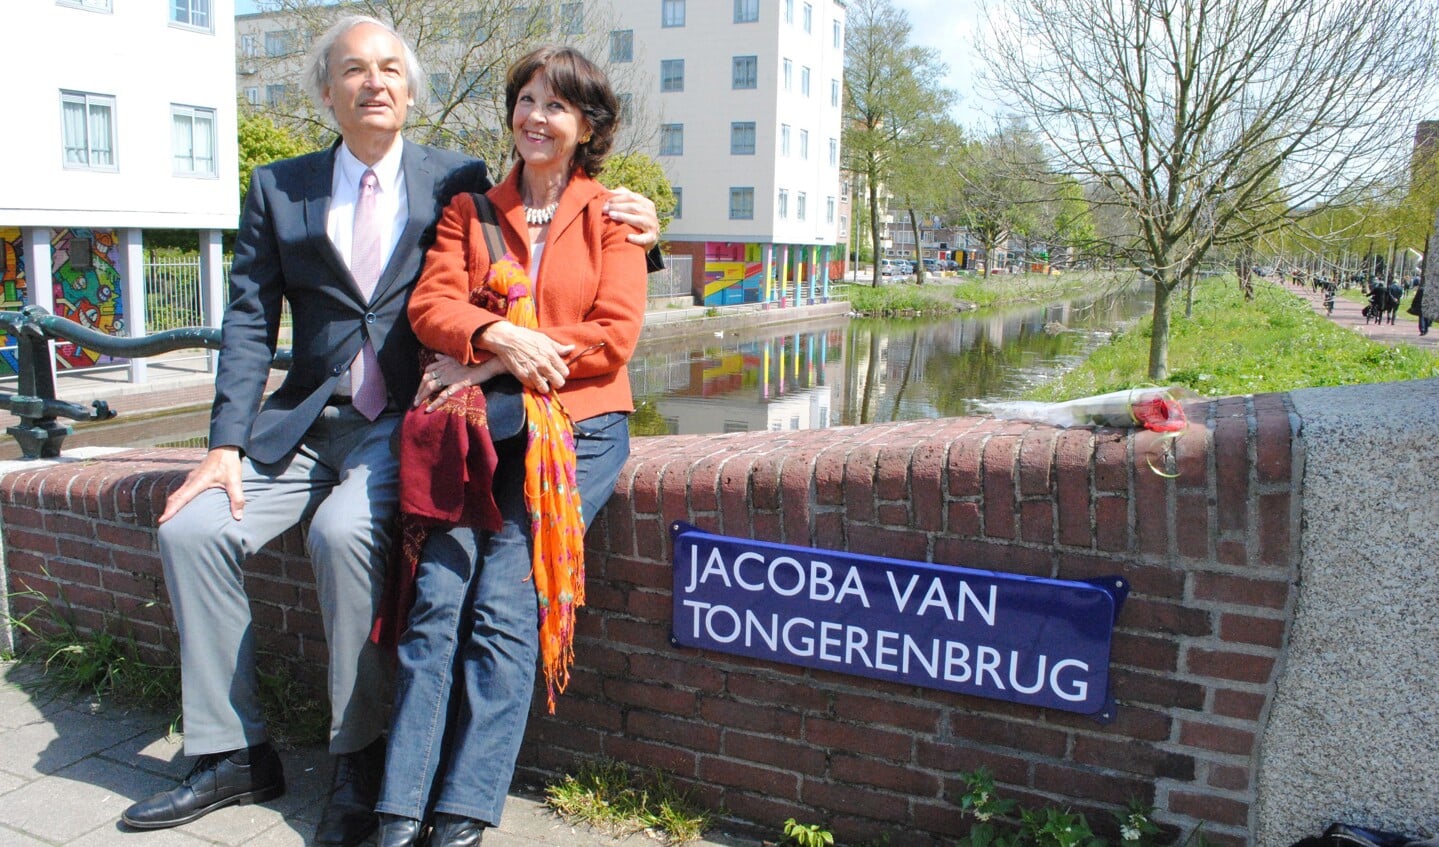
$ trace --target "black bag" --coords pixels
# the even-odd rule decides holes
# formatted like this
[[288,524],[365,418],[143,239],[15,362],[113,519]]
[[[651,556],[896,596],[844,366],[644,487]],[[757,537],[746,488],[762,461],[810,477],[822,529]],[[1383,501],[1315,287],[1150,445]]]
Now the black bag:
[[1336,822],[1327,827],[1322,836],[1304,838],[1292,847],[1426,847],[1430,842],[1423,842],[1404,834],[1355,826]]
[[[506,373],[495,377],[484,383],[482,387],[485,396],[487,417],[491,440],[497,444],[520,435],[525,428],[526,418],[524,403],[523,385],[513,375]],[[495,210],[486,196],[480,193],[471,193],[482,228],[490,262],[495,263],[504,255],[505,249]]]

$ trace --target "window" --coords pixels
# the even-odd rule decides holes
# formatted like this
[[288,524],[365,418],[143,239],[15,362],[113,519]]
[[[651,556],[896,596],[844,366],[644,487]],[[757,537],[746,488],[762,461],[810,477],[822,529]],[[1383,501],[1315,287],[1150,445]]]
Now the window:
[[757,89],[757,56],[750,56],[737,56],[733,58],[733,81],[732,88],[737,89]]
[[801,94],[806,98],[810,96],[810,85],[811,73],[809,67],[802,67],[801,72]]
[[784,22],[788,24],[793,24],[794,20],[794,0],[784,0]]
[[633,61],[633,30],[620,30],[610,32],[610,62],[627,63]]
[[779,219],[787,219],[788,215],[788,189],[779,189],[778,196],[778,205],[777,210]]
[[260,88],[251,86],[244,89],[244,95],[246,102],[252,105],[260,105]]
[[796,199],[796,216],[798,220],[806,220],[807,210],[807,193],[798,191]]
[[685,27],[685,0],[662,0],[662,27]]
[[799,135],[800,159],[808,160],[809,144],[809,133],[807,129],[801,129]]
[[97,170],[117,170],[114,150],[115,132],[114,123],[115,97],[105,95],[61,91],[64,167]]
[[840,98],[841,90],[840,81],[837,79],[831,79],[831,106],[836,108],[840,106]]
[[215,113],[213,109],[171,104],[173,173],[178,176],[216,177]]
[[259,55],[259,46],[258,41],[255,35],[251,33],[247,33],[239,35],[240,55],[247,58],[252,58]]
[[211,16],[210,12],[211,0],[170,0],[171,13],[170,22],[190,27],[207,30],[211,28]]
[[833,167],[837,167],[838,149],[838,140],[830,137],[828,150],[829,154],[828,159],[829,166]]
[[832,43],[834,48],[840,48],[843,46],[842,35],[842,28],[839,19],[832,20]]
[[620,109],[619,113],[621,117],[627,116],[632,108],[633,94],[629,92],[623,92],[618,94],[618,98]]
[[95,11],[102,11],[107,12],[112,11],[111,0],[58,0],[59,5]]
[[734,0],[734,23],[756,22],[759,18],[759,0]]
[[265,32],[265,57],[282,57],[290,55],[296,52],[294,46],[295,40],[293,31],[283,30]]
[[486,95],[490,88],[490,70],[486,68],[478,71],[469,71],[461,79],[456,90],[451,94],[458,99],[467,100],[478,99]]
[[826,198],[826,224],[832,224],[835,222],[836,199],[833,195]]
[[288,98],[288,86],[284,84],[272,84],[266,86],[266,105],[274,107],[284,105]]
[[659,155],[679,156],[683,154],[683,124],[661,124]]
[[661,60],[660,87],[661,92],[682,92],[684,88],[684,59]]
[[750,187],[732,187],[730,191],[729,212],[729,218],[736,220],[752,220],[754,216],[754,189]]
[[683,189],[679,187],[672,187],[672,191],[675,199],[675,206],[670,216],[674,219],[679,219],[683,217]]
[[450,99],[452,92],[451,78],[449,74],[436,72],[429,74],[429,88],[431,96],[435,101],[446,102]]
[[802,12],[802,22],[804,33],[812,33],[813,9],[811,3],[805,3]]
[[752,122],[732,122],[731,127],[731,155],[754,155],[756,151],[756,124]]
[[583,4],[577,2],[561,3],[559,22],[560,30],[563,35],[578,35],[583,33]]
[[787,91],[792,89],[792,60],[785,58],[782,64],[782,76],[783,88]]
[[788,124],[781,124],[780,147],[780,154],[783,156],[790,156],[790,145],[791,129]]

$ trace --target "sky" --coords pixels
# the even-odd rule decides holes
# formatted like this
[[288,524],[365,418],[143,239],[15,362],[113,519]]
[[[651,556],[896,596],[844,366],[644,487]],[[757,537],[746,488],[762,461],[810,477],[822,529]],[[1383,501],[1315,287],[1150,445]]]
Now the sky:
[[958,101],[951,111],[952,117],[965,129],[983,129],[992,123],[985,113],[987,106],[976,93],[976,75],[983,65],[982,50],[978,42],[981,25],[979,0],[892,0],[894,7],[906,13],[911,25],[911,40],[914,45],[934,49],[949,71],[943,85],[958,94]]

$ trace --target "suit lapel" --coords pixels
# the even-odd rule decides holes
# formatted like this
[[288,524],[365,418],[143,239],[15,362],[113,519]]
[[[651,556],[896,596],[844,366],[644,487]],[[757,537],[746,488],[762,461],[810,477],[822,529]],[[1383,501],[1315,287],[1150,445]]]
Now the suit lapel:
[[350,291],[358,293],[348,268],[329,237],[327,227],[328,211],[331,199],[336,150],[340,142],[336,141],[325,156],[316,157],[315,165],[307,175],[304,195],[307,237],[334,272],[337,278],[348,281]]
[[436,174],[425,150],[422,146],[405,141],[402,155],[401,168],[404,175],[408,209],[406,225],[378,281],[372,302],[376,302],[398,283],[402,283],[401,277],[410,257],[420,249],[421,234],[433,218],[431,212],[435,199]]

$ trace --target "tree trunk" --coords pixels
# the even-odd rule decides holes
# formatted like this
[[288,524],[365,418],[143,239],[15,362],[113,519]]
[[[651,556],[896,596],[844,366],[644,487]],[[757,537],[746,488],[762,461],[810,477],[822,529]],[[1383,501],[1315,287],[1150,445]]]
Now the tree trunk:
[[870,178],[867,185],[868,196],[870,211],[870,222],[872,249],[872,287],[878,288],[881,284],[881,245],[878,209],[878,197],[876,180]]
[[1168,379],[1168,361],[1170,318],[1170,298],[1177,281],[1167,283],[1161,278],[1157,276],[1154,280],[1154,300],[1148,378],[1156,382],[1161,382]]
[[922,285],[925,281],[922,251],[917,216],[913,208],[909,208],[908,212],[915,245],[914,254],[915,254],[916,284]]

